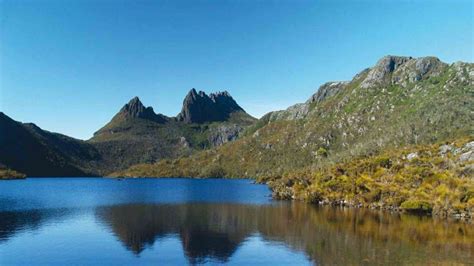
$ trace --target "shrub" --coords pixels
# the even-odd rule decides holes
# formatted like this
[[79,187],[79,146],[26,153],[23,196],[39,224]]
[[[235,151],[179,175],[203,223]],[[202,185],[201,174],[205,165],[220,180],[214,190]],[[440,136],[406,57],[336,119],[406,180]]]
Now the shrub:
[[328,157],[328,153],[327,149],[323,148],[325,147],[320,147],[317,152],[317,154],[324,157]]
[[408,212],[413,212],[430,213],[432,210],[432,206],[429,202],[421,200],[407,200],[402,203],[400,207],[404,210]]
[[375,164],[378,166],[389,169],[392,165],[392,162],[390,158],[388,157],[377,157],[375,160]]

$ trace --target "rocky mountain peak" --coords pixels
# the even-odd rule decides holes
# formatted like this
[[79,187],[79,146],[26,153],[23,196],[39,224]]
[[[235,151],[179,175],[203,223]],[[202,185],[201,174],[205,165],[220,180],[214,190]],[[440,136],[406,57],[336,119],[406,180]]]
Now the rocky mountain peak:
[[167,121],[166,117],[160,114],[156,114],[153,109],[152,107],[145,107],[142,103],[138,97],[133,97],[128,103],[124,105],[116,116],[120,116],[120,117],[128,119],[133,118],[140,118],[150,120],[157,122],[165,122]]
[[209,95],[202,91],[197,92],[193,87],[184,99],[182,109],[177,118],[178,121],[182,121],[188,123],[200,123],[218,121],[224,121],[228,119],[231,113],[239,111],[244,111],[235,101],[227,91],[222,92],[212,93]]
[[210,94],[210,98],[212,99],[221,98],[227,97],[232,98],[232,97],[228,91],[218,91],[220,92],[215,92]]
[[144,106],[138,97],[134,97],[126,104],[121,108],[120,113],[122,113],[128,116],[133,117],[139,117],[144,115],[147,111],[146,107]]
[[218,107],[222,112],[230,113],[238,111],[244,111],[237,103],[230,94],[229,92],[225,91],[222,92],[210,93],[210,98]]
[[392,73],[401,65],[412,59],[412,57],[392,56],[385,56],[379,60],[373,68],[371,68],[366,77],[361,84],[361,88],[368,88],[386,82],[390,75]]
[[368,88],[378,86],[397,84],[398,85],[405,86],[409,84],[420,80],[426,78],[439,75],[447,65],[435,57],[422,57],[418,58],[399,56],[391,56],[386,56],[380,59],[373,68],[369,69],[366,78],[361,83],[360,88]]

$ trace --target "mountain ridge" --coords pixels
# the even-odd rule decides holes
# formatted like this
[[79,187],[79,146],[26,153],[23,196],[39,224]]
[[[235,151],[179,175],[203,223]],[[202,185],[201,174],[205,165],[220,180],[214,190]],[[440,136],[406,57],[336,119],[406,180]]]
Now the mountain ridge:
[[99,152],[108,166],[106,172],[125,168],[138,163],[152,163],[162,159],[170,159],[192,154],[197,151],[220,145],[236,139],[255,119],[249,115],[239,106],[228,92],[213,93],[209,96],[204,92],[191,89],[183,101],[182,112],[175,117],[168,117],[154,112],[152,107],[145,107],[136,96],[121,108],[119,112],[87,142],[92,144]]

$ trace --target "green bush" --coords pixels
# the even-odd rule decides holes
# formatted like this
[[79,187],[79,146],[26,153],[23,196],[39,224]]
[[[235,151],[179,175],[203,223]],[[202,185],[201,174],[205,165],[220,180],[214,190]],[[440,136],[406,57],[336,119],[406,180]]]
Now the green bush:
[[430,213],[432,210],[432,206],[429,202],[421,200],[408,200],[404,202],[403,202],[400,207],[404,210],[410,212],[421,212]]
[[377,157],[375,160],[375,164],[381,167],[389,169],[392,165],[392,162],[390,158],[388,157]]
[[327,149],[323,148],[325,147],[320,147],[317,152],[317,154],[324,157],[328,157],[328,153]]

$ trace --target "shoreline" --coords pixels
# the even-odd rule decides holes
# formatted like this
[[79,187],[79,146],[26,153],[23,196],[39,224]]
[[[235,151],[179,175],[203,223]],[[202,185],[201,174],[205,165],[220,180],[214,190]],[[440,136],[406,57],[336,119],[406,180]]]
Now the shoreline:
[[[466,212],[459,214],[438,213],[431,211],[426,211],[406,210],[400,207],[388,206],[382,206],[377,203],[366,204],[350,202],[345,200],[335,200],[331,201],[326,199],[315,202],[308,201],[299,199],[292,195],[286,194],[287,197],[282,197],[277,190],[277,189],[272,186],[273,181],[262,181],[261,179],[255,178],[219,177],[150,177],[152,176],[144,177],[123,177],[106,176],[102,177],[96,177],[98,178],[115,179],[119,180],[128,179],[194,179],[198,180],[213,179],[224,179],[247,180],[254,184],[263,184],[267,186],[271,192],[270,196],[272,200],[279,201],[279,200],[286,201],[304,202],[311,205],[326,206],[359,209],[367,209],[375,211],[381,211],[393,213],[405,214],[422,217],[430,217],[434,219],[447,220],[454,220],[474,224],[474,216]],[[291,189],[290,187],[286,187],[287,189]]]
[[[448,213],[439,214],[431,212],[415,211],[409,211],[405,210],[400,207],[388,206],[379,206],[381,205],[376,203],[368,204],[356,203],[343,200],[335,200],[331,201],[326,199],[314,202],[299,199],[287,191],[282,194],[282,191],[278,191],[278,189],[273,187],[273,181],[263,181],[256,178],[217,177],[150,177],[152,176],[144,177],[128,177],[106,176],[84,177],[26,177],[10,178],[0,178],[0,179],[5,181],[48,178],[59,179],[84,178],[91,178],[107,179],[119,181],[126,179],[192,179],[196,180],[215,179],[223,179],[246,180],[254,184],[263,184],[267,186],[271,192],[270,196],[274,201],[303,202],[310,205],[323,206],[327,206],[337,208],[364,209],[375,211],[381,211],[391,213],[404,214],[421,217],[429,217],[433,219],[446,220],[451,220],[463,222],[470,224],[474,224],[474,217],[467,213],[449,215]],[[291,189],[290,187],[286,187],[287,190]]]
[[[351,202],[346,200],[332,200],[324,199],[313,202],[301,199],[299,199],[293,194],[288,193],[288,191],[284,192],[273,187],[272,181],[266,183],[272,192],[272,199],[276,200],[293,201],[297,201],[320,206],[326,206],[347,208],[356,209],[367,209],[375,211],[381,211],[393,213],[405,214],[417,216],[422,217],[430,217],[434,219],[447,220],[453,220],[474,224],[474,219],[473,215],[467,212],[459,213],[455,213],[449,214],[447,213],[453,209],[440,213],[430,211],[408,210],[404,209],[400,207],[390,206],[385,206],[377,202],[367,204]],[[287,190],[291,189],[290,187],[286,187]]]

